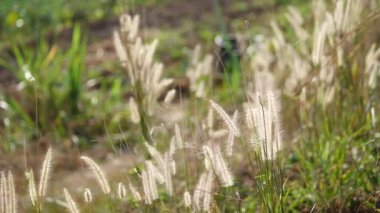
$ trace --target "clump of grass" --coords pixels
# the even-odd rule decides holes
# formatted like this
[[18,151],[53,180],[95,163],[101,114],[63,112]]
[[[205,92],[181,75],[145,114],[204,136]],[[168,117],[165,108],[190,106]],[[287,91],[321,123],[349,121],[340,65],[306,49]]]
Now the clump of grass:
[[[246,74],[246,102],[241,105],[234,102],[234,114],[222,103],[216,103],[217,97],[209,97],[212,92],[198,82],[204,82],[202,75],[211,75],[211,71],[200,71],[211,67],[211,62],[199,62],[200,50],[196,48],[190,76],[192,102],[188,106],[189,119],[186,123],[164,124],[159,127],[161,132],[153,135],[154,125],[154,107],[160,94],[171,80],[161,78],[161,65],[152,59],[157,42],[145,45],[138,35],[139,18],[126,15],[121,17],[122,29],[114,34],[115,48],[134,89],[134,98],[130,100],[131,119],[140,125],[147,154],[127,176],[128,190],[121,181],[114,190],[98,164],[88,156],[80,157],[92,171],[103,192],[92,199],[90,189],[85,190],[86,205],[97,205],[97,197],[106,196],[110,212],[116,211],[119,203],[129,205],[132,211],[136,208],[152,211],[166,210],[199,212],[250,211],[254,212],[323,211],[337,210],[341,212],[353,209],[355,194],[378,189],[380,180],[376,177],[377,153],[373,154],[376,129],[376,119],[373,115],[376,108],[376,99],[369,99],[376,85],[378,72],[377,50],[374,46],[367,54],[361,55],[355,51],[367,41],[359,34],[353,32],[358,24],[366,21],[367,17],[361,17],[362,2],[339,0],[333,13],[325,9],[315,12],[313,34],[305,26],[302,17],[295,8],[289,8],[287,16],[300,42],[299,46],[292,45],[276,23],[271,23],[275,36],[264,43],[263,50],[251,59],[253,73]],[[278,85],[285,87],[285,107],[298,118],[293,130],[295,142],[289,144],[284,136],[285,126],[281,124],[293,120],[283,119],[281,95]],[[42,204],[40,195],[46,196],[43,189],[36,192],[32,171],[29,180],[32,203]],[[10,198],[8,179],[2,173],[1,190],[2,209]],[[64,189],[67,207],[72,212],[79,211],[68,191]],[[49,148],[43,167],[50,168],[51,152]],[[166,104],[173,97],[173,91],[166,94]],[[362,109],[367,101],[372,103],[369,110]],[[359,100],[359,106],[352,110],[352,104]],[[45,184],[46,176],[42,171],[41,179]],[[347,91],[353,92],[346,100]],[[238,171],[247,173],[243,178]],[[237,111],[244,112],[241,119]],[[219,116],[219,120],[214,118],[214,112]],[[372,119],[367,119],[361,112]]]
[[[71,46],[66,51],[61,49],[57,44],[50,45],[48,41],[43,39],[37,42],[36,47],[32,48],[27,44],[11,43],[12,47],[9,56],[3,55],[0,61],[0,64],[15,75],[16,79],[17,85],[13,92],[5,93],[3,102],[7,104],[6,113],[6,117],[10,124],[1,130],[1,138],[7,138],[12,144],[4,143],[4,149],[7,150],[13,148],[25,139],[29,141],[51,131],[64,138],[71,130],[67,129],[68,120],[85,113],[81,105],[85,104],[82,98],[84,89],[83,82],[83,75],[86,50],[86,39],[79,25],[76,25],[73,30]],[[23,132],[23,139],[17,138],[18,132]]]
[[[132,119],[135,123],[139,122],[144,140],[152,144],[152,140],[148,130],[152,128],[150,117],[152,114],[154,109],[154,105],[167,87],[172,83],[172,79],[161,79],[163,67],[162,63],[153,61],[153,58],[158,41],[156,40],[149,44],[144,44],[141,37],[138,36],[139,20],[140,20],[139,16],[132,16],[125,14],[120,17],[120,22],[121,26],[120,31],[114,31],[114,42],[116,51],[122,65],[125,69],[131,83],[134,89],[134,96],[130,102],[131,103],[136,103],[137,107],[133,107],[132,115]],[[137,112],[136,108],[138,109],[138,115],[141,119],[137,119]]]
[[[361,1],[347,1],[341,0],[336,3],[331,11],[324,1],[317,1],[313,13],[313,19],[306,21],[295,8],[289,8],[287,18],[296,37],[289,38],[274,21],[272,25],[275,36],[268,39],[257,54],[252,59],[252,66],[256,70],[271,72],[282,80],[280,84],[284,86],[287,105],[295,109],[285,117],[288,123],[294,123],[289,128],[294,134],[296,145],[292,147],[292,166],[301,168],[298,175],[303,177],[301,182],[307,185],[302,193],[295,188],[288,189],[293,197],[292,205],[297,206],[296,210],[301,210],[300,206],[308,203],[314,210],[323,211],[330,211],[336,209],[340,211],[349,211],[349,206],[355,204],[354,194],[365,189],[369,193],[367,186],[363,181],[370,177],[372,172],[365,172],[360,179],[358,173],[360,167],[372,168],[376,164],[373,160],[375,155],[367,150],[376,149],[371,141],[377,140],[374,114],[380,109],[373,106],[378,99],[373,90],[379,71],[374,64],[378,63],[377,59],[372,58],[376,51],[372,45],[378,42],[368,34],[378,34],[378,31],[369,31],[371,25],[379,21],[379,11],[374,1],[365,2]],[[352,150],[359,150],[363,160],[359,163],[352,161]],[[297,179],[288,184],[298,186]],[[350,188],[354,181],[357,185],[354,189]],[[375,180],[372,186],[378,185]],[[300,197],[309,197],[304,199]]]

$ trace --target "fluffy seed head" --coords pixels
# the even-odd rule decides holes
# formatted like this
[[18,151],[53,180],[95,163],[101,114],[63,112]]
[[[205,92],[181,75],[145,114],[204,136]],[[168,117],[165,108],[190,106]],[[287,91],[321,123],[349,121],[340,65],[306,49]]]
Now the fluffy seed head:
[[172,174],[172,163],[171,165],[172,160],[169,153],[167,151],[165,154],[165,168],[164,173],[165,183],[165,187],[171,197],[173,195],[173,191]]
[[81,156],[81,158],[87,165],[92,171],[95,176],[97,181],[101,188],[104,194],[109,194],[111,191],[110,187],[105,175],[99,166],[90,158],[86,156]]
[[84,191],[84,200],[87,204],[88,203],[92,202],[92,194],[90,189],[89,188],[85,188]]
[[42,168],[41,173],[39,185],[38,196],[39,194],[39,199],[43,198],[46,194],[46,190],[48,185],[48,180],[50,176],[52,164],[52,148],[50,147],[47,152],[45,156],[45,157]]
[[119,182],[118,185],[118,195],[119,199],[122,199],[126,197],[126,189],[123,183]]
[[187,191],[186,191],[183,196],[184,196],[184,201],[185,207],[190,207],[191,203],[191,196],[189,192]]
[[167,104],[171,103],[173,101],[176,94],[176,90],[175,89],[171,89],[166,95],[164,99],[164,103]]
[[212,100],[210,100],[210,103],[211,105],[218,114],[220,115],[224,122],[227,126],[231,132],[234,136],[239,137],[240,135],[240,131],[236,124],[233,121],[230,117],[224,110],[221,106]]
[[138,107],[134,99],[135,98],[130,98],[129,103],[130,113],[130,117],[132,122],[137,124],[138,123],[140,122],[140,116],[139,112]]
[[30,198],[33,206],[36,206],[38,197],[37,196],[36,187],[35,183],[33,170],[30,170],[30,171],[27,176],[28,180],[28,189]]
[[207,175],[206,181],[204,187],[204,195],[203,206],[203,210],[208,212],[209,211],[210,211],[212,195],[212,191],[214,176],[212,172],[213,171],[209,171]]
[[132,194],[134,200],[137,201],[141,201],[142,199],[140,194],[134,186],[130,183],[129,184],[129,188]]
[[79,213],[79,209],[78,209],[76,204],[75,202],[72,198],[70,194],[66,188],[63,189],[65,197],[67,203],[67,207],[70,212],[71,213]]
[[179,128],[178,124],[175,124],[175,139],[177,147],[180,149],[183,147],[183,140],[181,134],[180,128]]

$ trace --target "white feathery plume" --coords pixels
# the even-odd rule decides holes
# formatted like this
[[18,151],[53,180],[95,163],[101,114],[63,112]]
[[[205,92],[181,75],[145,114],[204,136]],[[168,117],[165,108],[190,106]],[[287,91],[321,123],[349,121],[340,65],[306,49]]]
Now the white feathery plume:
[[129,33],[129,38],[130,40],[134,40],[136,37],[138,32],[139,22],[140,19],[138,15],[135,15],[132,19],[131,21]]
[[213,162],[215,158],[214,156],[214,152],[212,151],[210,147],[205,145],[204,147],[203,145],[203,150],[205,157],[205,166],[207,170],[211,170],[216,168],[211,168],[214,167],[214,162]]
[[315,65],[319,65],[321,61],[324,54],[324,50],[325,42],[327,34],[328,23],[326,22],[324,22],[321,26],[315,29],[314,34],[314,42],[312,54],[312,60],[314,64]]
[[216,172],[217,176],[220,181],[220,182],[223,187],[229,187],[233,185],[234,184],[232,175],[223,157],[219,146],[217,146],[216,148],[215,146],[214,152],[216,167]]
[[43,198],[46,194],[46,190],[48,185],[48,180],[50,176],[52,164],[52,157],[53,153],[52,152],[52,148],[50,147],[47,152],[45,156],[45,157],[42,168],[40,177],[38,195],[39,199]]
[[165,154],[165,168],[164,173],[165,183],[165,187],[171,197],[173,195],[173,191],[172,174],[172,163],[171,165],[172,160],[169,153],[167,151]]
[[13,213],[15,213],[17,209],[17,204],[15,190],[13,176],[11,172],[9,170],[8,172],[8,212]]
[[152,196],[150,186],[148,174],[146,170],[144,169],[141,173],[142,182],[144,193],[144,199],[146,204],[148,205],[152,204],[152,198],[151,198]]
[[365,73],[369,76],[368,79],[368,84],[369,88],[373,90],[374,89],[377,87],[377,78],[380,74],[380,59],[379,61],[380,55],[380,48],[376,48],[376,46],[377,45],[373,44],[367,54],[365,60]]
[[114,37],[114,45],[116,50],[117,56],[118,54],[119,59],[122,63],[124,66],[127,62],[127,56],[126,51],[123,44],[122,43],[119,33],[116,31],[115,30],[113,35]]
[[105,175],[99,166],[90,158],[86,156],[81,156],[80,158],[83,160],[92,171],[95,176],[97,181],[101,188],[104,194],[109,194],[111,191],[110,187]]
[[84,191],[84,195],[83,193],[84,197],[84,201],[87,203],[93,202],[92,201],[92,193],[90,189],[89,188],[85,188]]
[[254,93],[249,93],[250,102],[245,104],[244,108],[246,116],[246,121],[247,127],[251,130],[252,134],[250,142],[253,147],[259,149],[261,153],[261,158],[264,160],[271,160],[275,158],[277,153],[281,148],[282,140],[280,115],[280,103],[275,94],[274,85],[269,75],[257,74],[255,77],[255,83],[256,87]]
[[78,209],[76,204],[72,198],[70,194],[66,188],[63,189],[65,197],[67,203],[67,207],[70,212],[71,213],[79,213],[79,209]]
[[270,24],[275,35],[276,42],[278,43],[278,47],[276,48],[284,47],[286,43],[285,40],[284,36],[278,25],[275,21],[271,21],[271,23]]
[[134,186],[133,184],[129,183],[129,185],[128,185],[131,192],[134,200],[137,201],[141,201],[142,199],[140,194]]
[[171,174],[174,175],[176,174],[176,165],[175,160],[172,159],[172,156],[170,156],[172,160],[171,160],[170,164],[171,168]]
[[157,84],[156,85],[154,88],[156,90],[153,90],[157,92],[155,93],[161,94],[163,90],[164,91],[170,84],[172,84],[174,80],[172,79],[164,79],[162,80]]
[[194,49],[192,57],[192,65],[194,65],[198,64],[200,56],[201,50],[201,45],[197,44]]
[[139,112],[138,107],[134,99],[134,98],[131,97],[129,101],[130,117],[132,122],[135,123],[135,124],[140,123],[140,116]]
[[180,128],[179,128],[178,124],[175,124],[175,139],[177,147],[177,148],[181,149],[183,146],[183,140],[181,134]]
[[216,146],[213,150],[209,147],[207,146],[203,146],[203,148],[206,158],[210,161],[212,165],[212,169],[215,173],[222,187],[228,187],[233,185],[233,178],[231,173],[228,168],[226,163],[223,157],[219,146]]
[[129,30],[130,25],[131,23],[131,19],[130,15],[126,14],[122,14],[119,19],[121,32],[128,32]]
[[[138,108],[133,106],[136,105],[130,99],[131,117],[132,122],[139,123],[141,118],[137,110],[144,110],[150,115],[152,114],[154,105],[167,87],[174,80],[170,79],[161,79],[162,70],[163,64],[154,61],[154,55],[158,42],[159,41],[155,40],[149,44],[144,43],[138,35],[139,20],[139,16],[132,17],[127,14],[120,16],[120,22],[121,26],[120,33],[116,32],[114,34],[114,43],[116,51],[123,65],[126,70],[132,86],[136,86],[137,82],[141,87],[139,89],[142,94],[144,105],[144,109],[136,109]],[[167,95],[165,99],[166,103],[168,103],[174,98],[175,90],[171,90]]]
[[273,143],[271,152],[272,158],[274,158],[277,152],[281,149],[282,145],[282,127],[280,117],[280,110],[281,106],[279,101],[275,94],[272,91],[268,91],[268,105],[269,109],[272,113],[273,131]]
[[205,168],[208,172],[209,171],[213,169],[212,167],[212,164],[209,157],[205,157],[204,160]]
[[[234,135],[230,132],[228,136],[228,138],[226,148],[226,152],[228,156],[232,156],[233,151],[234,139],[235,139]],[[236,110],[233,115],[232,119],[235,124],[236,126],[238,122],[238,111]]]
[[184,201],[185,207],[190,207],[191,205],[191,196],[189,192],[187,191],[185,191],[183,197],[184,195]]
[[209,137],[213,139],[217,139],[225,136],[228,134],[234,136],[232,137],[236,137],[231,133],[232,132],[226,129],[219,129],[221,130],[211,131],[213,130],[209,131]]
[[253,115],[252,111],[254,108],[253,109],[252,104],[248,103],[244,103],[243,106],[245,121],[245,125],[249,128],[254,128],[254,124]]
[[145,143],[145,145],[149,153],[153,158],[158,165],[159,169],[162,170],[164,169],[165,165],[164,160],[160,152],[153,146],[147,143]]
[[148,169],[147,173],[148,175],[148,181],[150,190],[151,200],[153,201],[157,199],[158,199],[158,194],[156,180],[155,175],[155,171],[151,169]]
[[204,57],[203,61],[199,61],[200,55],[200,49],[201,49],[199,45],[197,45],[194,50],[191,63],[190,66],[186,72],[186,75],[189,80],[190,84],[190,90],[194,93],[196,97],[205,97],[206,95],[206,91],[205,86],[209,80],[212,72],[213,56],[208,54]]
[[135,39],[137,35],[139,24],[139,17],[140,16],[136,15],[132,17],[131,16],[127,14],[124,14],[120,16],[120,18],[121,32],[126,33],[128,33],[128,39],[131,41],[135,40]]
[[164,99],[164,103],[167,104],[171,103],[173,101],[176,94],[176,90],[174,89],[172,89],[168,91]]
[[215,110],[222,118],[224,122],[230,130],[236,137],[240,137],[240,131],[239,129],[230,117],[224,110],[221,106],[212,100],[210,100],[210,103],[211,105]]
[[158,169],[153,165],[152,161],[148,160],[144,163],[146,163],[147,170],[150,171],[153,176],[155,180],[157,180],[159,184],[163,184],[165,182],[165,178],[164,177]]
[[204,191],[203,208],[203,210],[208,212],[210,210],[212,195],[212,191],[214,176],[212,171],[209,171],[207,174],[207,176],[205,184],[203,189]]
[[212,131],[214,126],[214,111],[212,107],[210,107],[208,108],[207,123],[207,128],[210,130],[208,131]]
[[271,160],[275,158],[277,152],[280,150],[282,137],[281,130],[281,124],[279,114],[280,105],[277,99],[272,91],[269,89],[263,97],[263,103],[255,108],[252,112],[254,112],[253,116],[254,118],[258,142],[260,145],[262,158],[266,160]]
[[5,208],[6,200],[5,202],[6,194],[6,186],[5,182],[6,183],[4,175],[4,173],[2,170],[0,173],[0,212],[5,212]]
[[226,153],[228,156],[232,156],[233,151],[234,139],[235,138],[233,134],[229,133],[228,136],[226,148]]
[[203,199],[205,185],[207,177],[207,175],[206,173],[202,173],[194,190],[193,198],[193,202],[194,208],[195,210],[200,211],[202,206],[201,201],[202,197]]
[[[158,43],[158,41],[156,38],[151,44],[146,46],[146,50],[144,54],[145,54],[144,58],[144,62],[142,66],[142,69],[145,70],[150,68],[152,63],[154,54]],[[147,74],[146,70],[145,72],[141,72],[141,74],[145,75]],[[142,79],[144,79],[148,76],[142,76]]]
[[123,183],[119,182],[118,185],[118,189],[117,194],[118,192],[118,198],[121,199],[125,198],[127,193],[126,190],[126,189]]
[[36,206],[38,197],[37,195],[35,182],[33,170],[29,170],[31,171],[27,173],[28,185],[28,189],[30,198],[33,206]]
[[175,136],[171,138],[169,149],[169,152],[171,156],[175,154],[176,148],[176,140]]

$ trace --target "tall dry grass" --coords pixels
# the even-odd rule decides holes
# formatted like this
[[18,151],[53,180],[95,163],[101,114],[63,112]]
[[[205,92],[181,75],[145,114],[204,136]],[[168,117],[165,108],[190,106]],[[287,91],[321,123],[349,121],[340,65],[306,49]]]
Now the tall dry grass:
[[[375,134],[378,129],[376,117],[378,96],[375,92],[378,84],[380,50],[376,45],[376,38],[369,38],[365,33],[367,27],[378,20],[379,12],[374,1],[340,0],[336,2],[334,9],[330,11],[324,1],[314,1],[313,18],[306,23],[301,14],[294,8],[290,7],[286,15],[295,37],[290,40],[274,21],[271,25],[275,34],[260,44],[260,50],[251,58],[252,69],[244,72],[246,102],[236,106],[233,113],[212,97],[208,84],[212,78],[212,56],[206,55],[202,61],[199,47],[195,48],[192,64],[187,73],[191,86],[191,100],[198,106],[194,108],[190,102],[185,122],[163,124],[164,130],[154,134],[155,124],[155,107],[160,106],[158,99],[172,80],[163,77],[163,65],[153,59],[157,41],[146,44],[139,35],[139,16],[124,15],[120,18],[121,28],[114,33],[115,48],[134,90],[134,95],[129,102],[131,121],[140,126],[145,159],[133,168],[127,178],[115,187],[91,157],[80,157],[92,171],[104,194],[92,194],[92,188],[85,188],[84,197],[86,205],[107,206],[104,211],[117,212],[123,203],[127,203],[131,210],[138,209],[142,211],[221,212],[236,211],[285,212],[293,210],[302,210],[302,201],[293,202],[297,195],[314,196],[311,192],[305,195],[290,184],[297,184],[284,172],[289,172],[289,153],[297,157],[300,166],[305,166],[295,176],[304,176],[299,183],[304,185],[305,190],[318,190],[316,197],[305,202],[313,202],[311,212],[315,209],[322,211],[334,208],[335,196],[343,196],[336,210],[343,212],[348,201],[339,187],[347,187],[358,174],[360,164],[348,164],[350,158],[345,149],[356,147],[349,143],[354,137],[372,138],[366,134]],[[51,172],[52,152],[50,148],[43,164],[38,193],[35,184],[33,171],[29,172],[29,194],[36,213],[42,210],[49,175],[55,175]],[[1,208],[3,212],[15,212],[17,204],[11,172],[7,176],[1,172]],[[281,99],[283,94],[290,109],[298,105],[300,110],[291,111],[298,119],[293,130],[296,143],[285,140],[284,127],[289,121],[282,118]],[[79,212],[82,204],[64,188],[65,206],[70,212]],[[163,103],[170,105],[176,91],[169,90]],[[338,147],[329,147],[337,144],[330,141],[334,134],[343,138]],[[326,173],[326,176],[314,176],[323,180],[311,178],[314,168],[323,168],[317,172]],[[96,198],[106,196],[105,204]],[[366,131],[368,120],[373,131]],[[305,140],[314,141],[309,147],[302,147],[308,145]],[[346,118],[347,113],[354,113],[353,117]],[[345,130],[348,136],[337,134]],[[292,145],[301,147],[295,151]],[[364,148],[360,154],[368,154]],[[242,178],[242,172],[250,173]],[[238,170],[239,164],[243,165],[243,169]],[[355,103],[362,107],[351,107]],[[325,181],[333,185],[326,187]],[[283,151],[286,146],[291,148]]]

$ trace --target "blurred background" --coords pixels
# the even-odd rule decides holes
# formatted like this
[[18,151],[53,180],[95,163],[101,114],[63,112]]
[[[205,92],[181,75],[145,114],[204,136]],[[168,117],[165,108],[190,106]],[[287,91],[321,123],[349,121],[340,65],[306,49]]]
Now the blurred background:
[[286,10],[289,5],[296,5],[302,13],[307,13],[310,6],[307,2],[299,0],[257,0],[210,0],[180,1],[164,0],[130,0],[126,1],[106,0],[83,1],[49,0],[5,0],[1,2],[0,15],[0,122],[1,152],[11,152],[24,143],[54,143],[58,141],[70,147],[73,143],[80,147],[87,147],[97,143],[92,141],[106,140],[106,129],[111,135],[129,127],[124,117],[129,113],[125,106],[129,91],[125,73],[120,67],[113,46],[112,34],[119,26],[119,15],[126,13],[141,15],[141,32],[147,41],[158,38],[159,42],[156,56],[165,63],[165,75],[172,77],[183,77],[192,51],[197,44],[201,44],[204,52],[217,53],[221,51],[217,41],[219,35],[228,35],[239,43],[238,51],[245,51],[250,42],[258,42],[270,31],[269,24],[272,19],[276,19],[279,23],[285,22],[285,16],[274,16]]
[[[317,10],[309,0],[62,0],[1,0],[0,8],[0,170],[13,170],[17,183],[23,183],[26,169],[30,167],[38,170],[48,147],[54,146],[54,173],[51,190],[58,194],[62,192],[62,184],[71,185],[72,189],[84,179],[76,171],[83,167],[78,157],[83,154],[104,163],[105,173],[121,176],[120,167],[141,159],[144,155],[132,155],[138,150],[144,154],[140,127],[129,120],[132,113],[127,104],[134,91],[115,51],[113,37],[114,30],[119,30],[119,16],[125,13],[140,15],[140,34],[147,43],[157,38],[159,42],[154,58],[164,64],[163,76],[173,78],[175,82],[169,86],[183,96],[176,97],[173,107],[166,113],[158,112],[154,131],[169,130],[163,123],[169,113],[174,119],[191,117],[197,108],[196,103],[203,103],[202,113],[206,114],[208,102],[191,96],[186,73],[197,45],[202,46],[202,55],[208,53],[214,56],[216,71],[214,83],[208,90],[214,98],[230,112],[246,100],[244,77],[241,70],[253,70],[254,64],[263,57],[276,74],[280,83],[284,125],[284,141],[298,145],[285,147],[287,153],[284,158],[284,175],[290,190],[286,205],[297,211],[312,212],[317,202],[322,212],[335,212],[335,207],[342,206],[341,210],[359,208],[367,205],[369,209],[379,204],[378,186],[380,182],[378,175],[379,144],[374,143],[380,139],[375,113],[379,106],[375,104],[379,95],[374,78],[375,86],[368,89],[365,55],[372,45],[378,44],[380,39],[378,27],[380,14],[377,7],[367,14],[363,11],[363,24],[350,31],[329,35],[331,53],[331,69],[338,73],[333,81],[325,84],[337,94],[321,105],[318,101],[335,95],[320,94],[318,89],[324,88],[311,79],[317,79],[324,70],[312,61],[317,33],[313,27],[319,17],[311,17]],[[236,163],[237,176],[240,181],[247,209],[257,209],[259,201],[247,191],[253,179],[246,163]],[[288,77],[295,82],[292,93],[287,93],[284,88]],[[292,25],[290,15],[296,20],[299,16],[290,6],[294,6],[302,17],[298,25]],[[326,1],[325,11],[333,11],[336,1]],[[196,132],[198,127],[184,119],[190,130]],[[266,57],[258,53],[262,48],[272,55]],[[373,67],[378,68],[378,58],[372,57]],[[301,78],[296,71],[310,70]],[[276,46],[276,41],[283,41],[282,47]],[[334,146],[339,147],[334,154],[330,154]],[[358,190],[350,190],[354,181]],[[164,135],[163,140],[170,141],[168,135]],[[334,179],[329,177],[333,167]],[[134,174],[129,167],[128,175]],[[235,161],[243,156],[237,154]],[[304,40],[297,38],[306,35]]]

